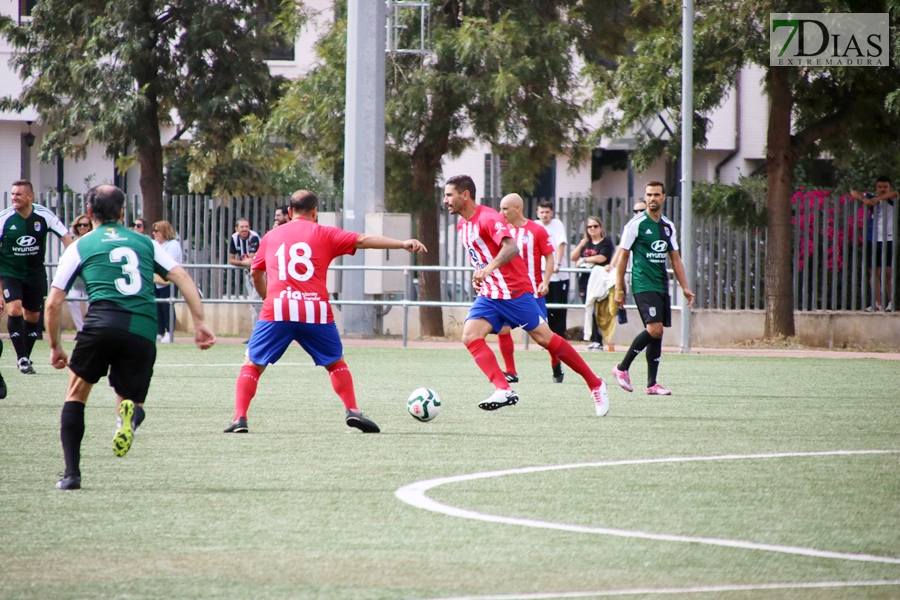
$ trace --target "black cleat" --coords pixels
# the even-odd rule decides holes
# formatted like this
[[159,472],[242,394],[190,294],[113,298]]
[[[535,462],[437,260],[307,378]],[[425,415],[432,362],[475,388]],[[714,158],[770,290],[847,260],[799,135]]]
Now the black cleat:
[[517,374],[513,374],[505,373],[504,371],[504,374],[505,378],[508,383],[517,383],[519,380]]
[[8,393],[7,388],[7,386],[5,380],[0,375],[0,399],[4,399],[6,398]]
[[351,409],[346,412],[346,424],[349,426],[360,430],[364,433],[379,433],[380,429],[377,424],[367,418],[358,410]]
[[246,418],[240,417],[233,421],[228,427],[223,430],[224,433],[248,433],[248,424]]
[[23,357],[18,360],[18,370],[23,374],[37,374],[33,367],[31,359],[27,357]]
[[553,365],[553,381],[556,383],[562,383],[564,379],[564,373],[562,369],[561,363],[557,363],[556,365]]
[[62,478],[56,485],[57,489],[64,490],[74,490],[81,489],[81,477],[78,475],[70,475]]

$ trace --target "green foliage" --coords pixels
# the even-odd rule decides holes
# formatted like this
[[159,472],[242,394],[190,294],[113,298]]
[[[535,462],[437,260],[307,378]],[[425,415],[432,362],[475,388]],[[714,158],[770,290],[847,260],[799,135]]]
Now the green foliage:
[[240,129],[241,120],[249,115],[264,116],[272,90],[271,79],[264,61],[266,51],[284,34],[292,36],[304,15],[293,0],[234,0],[228,3],[209,0],[135,1],[129,0],[41,0],[35,7],[32,20],[18,24],[6,20],[1,29],[15,51],[11,64],[25,84],[19,98],[0,98],[0,110],[22,111],[31,105],[39,111],[39,122],[48,128],[39,152],[42,160],[49,161],[58,150],[68,157],[83,157],[91,144],[103,144],[111,158],[126,144],[135,149],[145,179],[149,177],[160,192],[162,187],[161,127],[171,123],[180,130],[176,138],[189,131],[197,153],[219,152]]
[[748,229],[761,229],[766,227],[766,210],[765,206],[766,182],[764,177],[742,177],[738,184],[724,184],[696,181],[693,186],[692,206],[694,214],[701,217],[723,217],[731,226]]

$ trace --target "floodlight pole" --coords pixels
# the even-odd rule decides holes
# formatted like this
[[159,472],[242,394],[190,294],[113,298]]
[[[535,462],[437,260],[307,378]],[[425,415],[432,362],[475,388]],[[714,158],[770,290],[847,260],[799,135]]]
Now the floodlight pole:
[[[376,0],[348,0],[347,48],[343,206],[343,228],[349,231],[364,232],[366,213],[382,211],[384,206],[385,168],[384,150],[385,134],[385,2]],[[343,334],[350,336],[373,335],[375,322],[373,306],[344,306],[342,310]],[[364,300],[364,271],[360,270],[343,271],[342,300]],[[364,251],[352,256],[344,257],[344,265],[364,265]]]
[[[693,55],[694,5],[693,0],[683,0],[682,102],[681,113],[682,122],[681,159],[682,168],[681,177],[681,255],[684,266],[686,281],[689,288],[694,290],[695,273],[693,239],[692,200],[692,182],[693,144],[692,127],[693,105]],[[682,293],[681,298],[681,353],[691,353],[691,311],[686,298]]]

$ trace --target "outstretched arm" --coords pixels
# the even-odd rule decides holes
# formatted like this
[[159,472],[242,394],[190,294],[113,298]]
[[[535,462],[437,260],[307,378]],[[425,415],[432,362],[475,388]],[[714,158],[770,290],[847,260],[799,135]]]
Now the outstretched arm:
[[382,236],[365,234],[360,234],[356,242],[356,249],[404,249],[410,252],[427,252],[426,248],[418,239],[398,240]]
[[201,350],[211,348],[216,340],[215,335],[211,329],[206,323],[201,298],[194,282],[185,269],[179,265],[168,272],[168,279],[178,287],[187,304],[193,318],[195,333],[195,343]]

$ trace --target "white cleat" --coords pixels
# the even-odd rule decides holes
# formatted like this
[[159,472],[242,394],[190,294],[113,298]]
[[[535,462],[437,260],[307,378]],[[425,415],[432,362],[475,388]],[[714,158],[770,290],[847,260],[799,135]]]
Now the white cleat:
[[515,391],[508,389],[504,390],[498,389],[488,398],[478,403],[478,407],[486,411],[493,411],[505,406],[514,405],[518,402],[519,398]]
[[601,380],[601,385],[598,387],[591,390],[591,395],[594,402],[597,417],[603,417],[609,412],[609,399],[605,380]]

